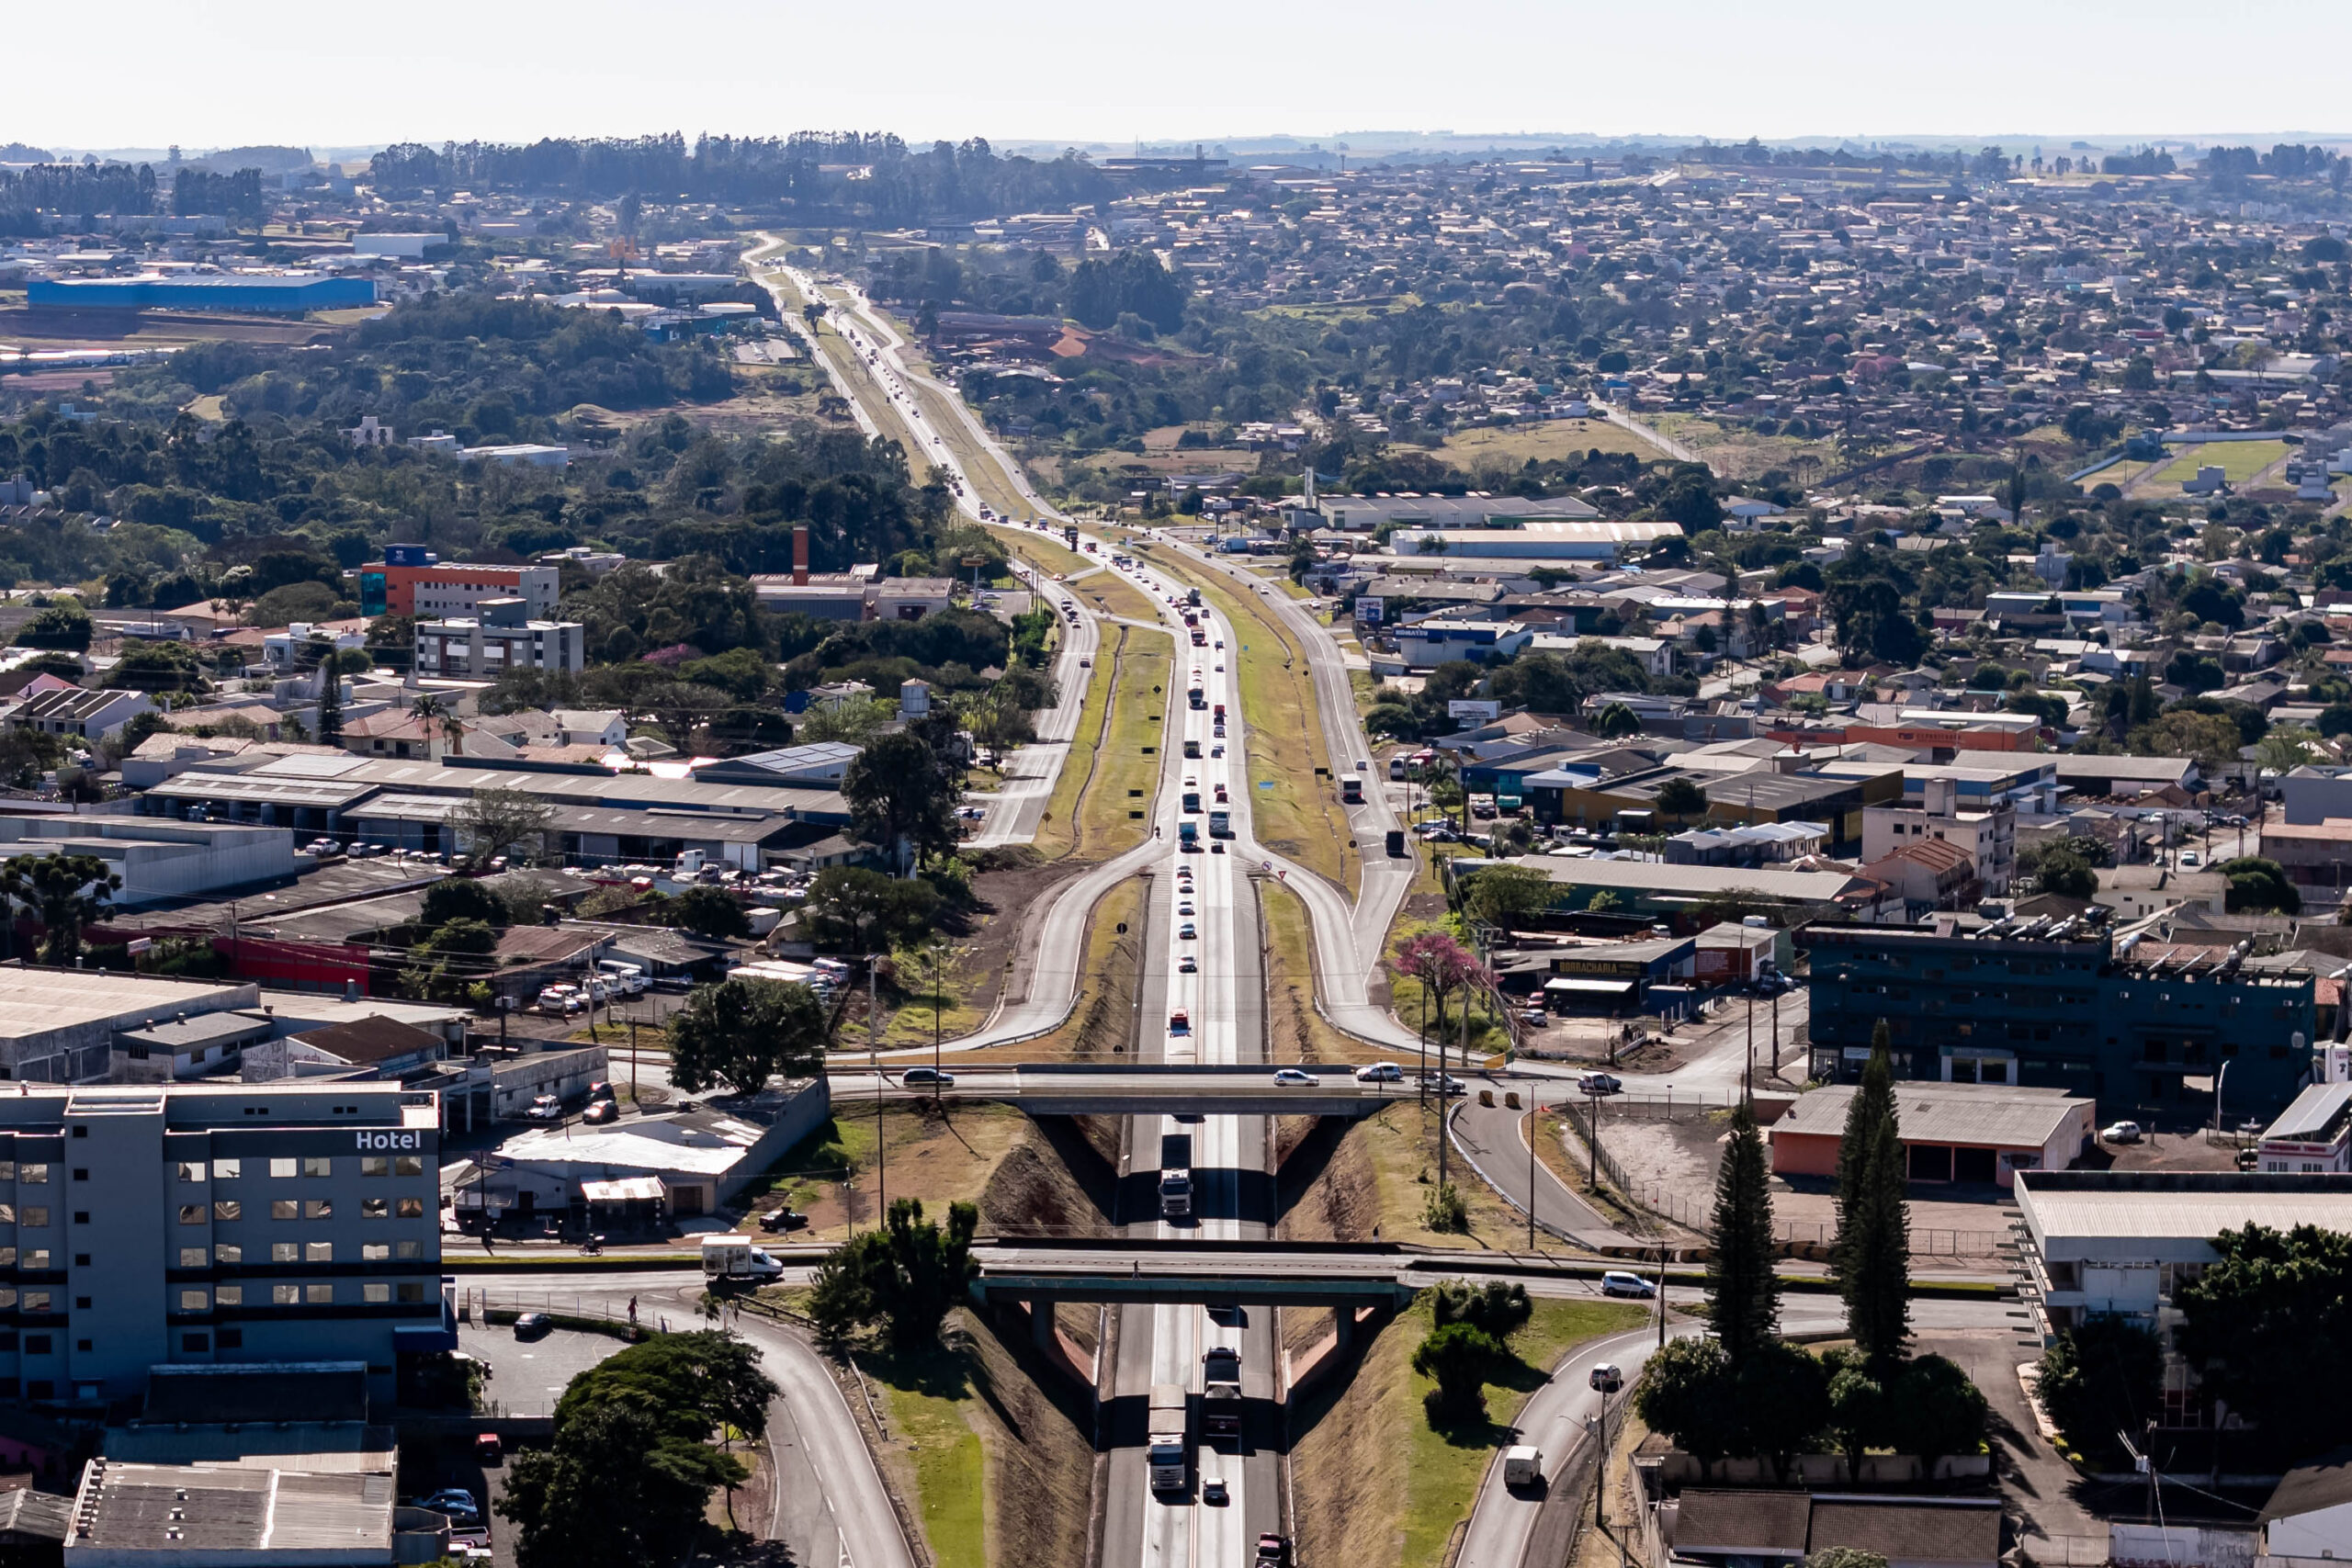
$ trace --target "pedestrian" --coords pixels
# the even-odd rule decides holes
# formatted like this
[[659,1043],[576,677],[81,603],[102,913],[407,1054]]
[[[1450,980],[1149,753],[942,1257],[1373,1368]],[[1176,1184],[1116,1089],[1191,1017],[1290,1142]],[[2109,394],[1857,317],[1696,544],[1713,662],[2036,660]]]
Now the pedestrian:
[[639,1302],[637,1297],[632,1295],[628,1303],[628,1317],[629,1323],[633,1328],[639,1324]]

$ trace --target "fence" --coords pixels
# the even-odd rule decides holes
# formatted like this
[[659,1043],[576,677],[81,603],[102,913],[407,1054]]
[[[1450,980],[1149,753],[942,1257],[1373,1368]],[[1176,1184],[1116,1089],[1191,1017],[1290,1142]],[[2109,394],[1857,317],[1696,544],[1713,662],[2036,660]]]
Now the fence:
[[[1712,1233],[1712,1197],[1694,1199],[1656,1181],[1633,1181],[1603,1145],[1599,1146],[1598,1162],[1601,1174],[1629,1205],[1660,1220],[1702,1235]],[[1915,1226],[1910,1233],[1910,1254],[1917,1257],[1987,1258],[2000,1256],[2010,1244],[2008,1232]],[[1835,1236],[1835,1227],[1823,1223],[1775,1222],[1775,1240],[1781,1247],[1803,1256],[1825,1257]],[[1622,1097],[1605,1101],[1611,1113],[1648,1111],[1672,1121],[1669,1107],[1699,1115],[1736,1102],[1736,1097],[1726,1097],[1722,1107],[1707,1104],[1706,1097],[1629,1100]],[[1587,1145],[1588,1161],[1595,1145],[1590,1108],[1572,1100],[1560,1106]]]

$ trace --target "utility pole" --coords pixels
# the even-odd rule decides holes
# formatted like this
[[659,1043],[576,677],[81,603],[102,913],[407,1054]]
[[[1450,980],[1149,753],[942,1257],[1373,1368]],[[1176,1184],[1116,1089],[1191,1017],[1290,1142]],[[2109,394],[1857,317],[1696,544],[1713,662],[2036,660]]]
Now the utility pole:
[[869,1062],[876,1077],[877,1185],[877,1220],[887,1223],[887,1143],[884,1118],[884,1092],[887,1083],[878,1063],[878,954],[869,953],[866,956],[869,984]]
[[1745,1085],[1746,1099],[1752,1110],[1754,1091],[1754,1075],[1755,1060],[1753,1030],[1754,998],[1752,991],[1747,998],[1747,1018],[1746,1021],[1747,1045],[1747,1068]]
[[1657,1308],[1657,1347],[1662,1350],[1667,1341],[1667,1318],[1666,1297],[1667,1277],[1667,1247],[1662,1237],[1658,1243]]
[[1604,1385],[1598,1426],[1596,1448],[1595,1500],[1595,1529],[1605,1533],[1605,1495],[1608,1463],[1608,1411],[1609,1391]]

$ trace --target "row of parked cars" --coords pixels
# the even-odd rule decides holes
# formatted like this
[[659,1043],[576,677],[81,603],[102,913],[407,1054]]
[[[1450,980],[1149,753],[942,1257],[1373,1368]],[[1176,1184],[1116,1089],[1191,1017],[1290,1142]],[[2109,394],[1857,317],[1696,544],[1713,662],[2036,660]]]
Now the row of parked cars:
[[615,960],[601,961],[577,983],[553,983],[540,989],[535,1004],[540,1012],[552,1016],[573,1016],[596,1006],[604,1006],[645,993],[650,984],[641,966]]

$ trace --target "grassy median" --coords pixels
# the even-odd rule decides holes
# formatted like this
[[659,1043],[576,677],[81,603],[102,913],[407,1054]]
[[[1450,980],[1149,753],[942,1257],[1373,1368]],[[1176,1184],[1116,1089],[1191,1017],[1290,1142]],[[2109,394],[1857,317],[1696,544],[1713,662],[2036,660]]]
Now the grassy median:
[[[1148,837],[1149,813],[1159,778],[1173,642],[1167,634],[1120,627],[1125,636],[1115,658],[1108,709],[1084,783],[1065,811],[1061,787],[1056,790],[1053,805],[1061,818],[1075,811],[1076,839],[1073,852],[1088,860],[1108,859]],[[1076,763],[1074,755],[1061,781],[1067,786]]]

